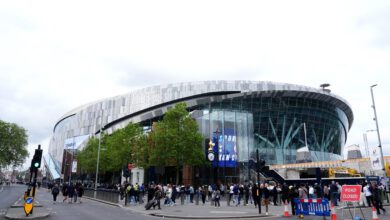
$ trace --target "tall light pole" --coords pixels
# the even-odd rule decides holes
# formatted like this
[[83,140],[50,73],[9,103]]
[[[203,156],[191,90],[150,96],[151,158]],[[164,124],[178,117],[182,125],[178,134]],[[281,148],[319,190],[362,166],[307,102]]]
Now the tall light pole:
[[383,156],[383,152],[382,148],[380,135],[378,122],[378,118],[377,116],[375,104],[373,92],[373,87],[377,86],[377,84],[375,84],[370,87],[372,100],[372,107],[374,111],[374,119],[376,123],[376,128],[377,134],[379,145],[381,156],[381,160],[383,167],[383,171],[385,171],[385,165]]
[[212,132],[216,134],[216,139],[215,144],[217,147],[216,155],[215,158],[216,162],[216,166],[214,175],[215,181],[216,186],[218,186],[219,173],[219,147],[220,149],[219,144],[220,144],[219,141],[219,134],[221,133],[218,128],[217,128],[215,132]]
[[[376,128],[379,145],[381,156],[381,160],[383,168],[384,177],[386,192],[388,191],[387,179],[386,175],[385,166],[385,162],[384,160],[382,147],[380,135],[378,122],[378,118],[377,116],[375,104],[373,92],[373,87],[377,86],[377,84],[375,84],[370,87],[372,102],[372,107],[374,111],[374,119],[376,123]],[[389,200],[387,193],[386,195],[388,202]]]
[[74,154],[75,148],[74,150],[75,146],[75,137],[73,133],[73,139],[72,148],[72,152],[70,164],[69,180],[69,184],[71,183],[72,179],[72,172],[73,166]]
[[98,175],[99,165],[100,156],[101,140],[102,130],[103,126],[102,126],[103,110],[102,113],[100,123],[99,137],[98,148],[97,161],[96,170],[95,181],[94,194],[94,198],[96,198],[97,192]]

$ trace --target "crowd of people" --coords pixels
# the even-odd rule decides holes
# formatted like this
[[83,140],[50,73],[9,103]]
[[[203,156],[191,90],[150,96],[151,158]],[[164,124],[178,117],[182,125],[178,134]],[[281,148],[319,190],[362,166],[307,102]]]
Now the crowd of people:
[[[148,202],[151,200],[157,200],[153,208],[161,209],[161,202],[165,206],[173,206],[179,204],[183,205],[193,203],[204,205],[209,201],[217,208],[221,206],[221,199],[226,200],[227,206],[242,206],[252,205],[257,208],[259,204],[264,208],[266,216],[268,213],[268,206],[271,205],[277,206],[278,205],[290,204],[293,216],[296,209],[293,199],[296,198],[302,199],[315,198],[326,198],[338,207],[340,201],[341,185],[334,181],[329,184],[320,185],[316,183],[312,184],[291,185],[271,183],[251,184],[234,184],[204,185],[196,187],[190,185],[156,184],[152,183],[148,185],[138,185],[138,183],[134,185],[125,183],[118,187],[122,199],[126,199],[130,205],[135,205],[144,203],[143,197],[146,196]],[[383,207],[383,201],[385,197],[385,190],[383,185],[374,183],[364,183],[362,189],[363,196],[360,205],[367,206],[375,205],[378,214],[386,211]]]
[[[136,205],[145,203],[144,196],[148,202],[154,200],[153,208],[161,209],[161,202],[166,206],[173,206],[179,204],[183,205],[193,203],[204,205],[209,202],[217,208],[221,206],[221,198],[226,202],[227,206],[243,206],[252,205],[257,209],[259,204],[264,208],[266,216],[268,213],[268,205],[275,205],[273,206],[290,204],[293,216],[296,210],[294,198],[305,199],[325,198],[332,202],[334,206],[338,206],[340,201],[341,185],[333,180],[330,184],[304,184],[296,185],[278,184],[273,182],[269,183],[253,184],[221,184],[203,185],[196,187],[191,185],[157,184],[152,183],[147,185],[143,184],[130,184],[125,182],[123,185],[118,184],[114,187],[119,191],[121,200],[125,199],[125,204]],[[386,196],[385,189],[382,184],[372,183],[362,183],[362,195],[360,205],[371,207],[375,206],[378,214],[387,212],[383,207],[383,202]],[[49,189],[53,196],[53,203],[56,203],[58,194],[62,193],[63,197],[63,202],[73,203],[80,202],[84,192],[84,187],[79,181],[75,184],[71,183],[65,183],[60,186],[57,184],[49,184]]]
[[69,183],[65,183],[61,185],[57,183],[49,183],[48,186],[48,191],[52,193],[53,199],[53,204],[57,204],[57,197],[60,193],[64,196],[62,202],[65,203],[65,202],[72,203],[78,203],[76,202],[82,203],[82,197],[84,193],[84,188],[80,181],[75,184],[73,184],[72,181],[69,185]]

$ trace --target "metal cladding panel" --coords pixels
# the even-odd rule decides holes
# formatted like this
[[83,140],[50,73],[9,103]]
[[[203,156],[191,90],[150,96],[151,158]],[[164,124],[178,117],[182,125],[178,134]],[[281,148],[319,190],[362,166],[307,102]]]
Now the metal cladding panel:
[[[55,126],[54,130],[59,123],[71,115],[77,115],[78,119],[76,123],[72,125],[73,129],[79,128],[85,126],[93,126],[103,114],[104,121],[102,122],[106,125],[122,119],[129,119],[126,116],[141,114],[143,119],[147,119],[147,117],[153,117],[153,114],[146,114],[145,110],[150,111],[155,111],[160,109],[157,115],[161,114],[161,109],[165,106],[174,104],[175,102],[191,100],[188,104],[192,103],[203,104],[212,101],[219,101],[223,99],[248,95],[259,97],[268,97],[287,96],[304,97],[322,100],[328,102],[333,103],[345,112],[348,118],[349,124],[352,125],[353,119],[353,114],[350,106],[344,99],[326,91],[309,87],[291,84],[269,82],[265,81],[227,81],[223,80],[219,81],[211,81],[189,82],[154,86],[134,91],[130,93],[101,100],[81,106],[64,115]],[[118,100],[121,104],[120,109],[114,100]],[[234,92],[237,94],[229,94],[229,92]],[[112,109],[118,107],[118,111]]]

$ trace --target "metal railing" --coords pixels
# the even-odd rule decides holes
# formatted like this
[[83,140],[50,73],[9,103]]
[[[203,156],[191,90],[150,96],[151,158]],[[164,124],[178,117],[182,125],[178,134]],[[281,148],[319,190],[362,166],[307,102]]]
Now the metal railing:
[[[97,189],[96,194],[96,199],[114,203],[119,203],[119,191],[110,189]],[[84,196],[87,197],[94,198],[94,194],[95,190],[91,188],[88,188],[84,189]]]

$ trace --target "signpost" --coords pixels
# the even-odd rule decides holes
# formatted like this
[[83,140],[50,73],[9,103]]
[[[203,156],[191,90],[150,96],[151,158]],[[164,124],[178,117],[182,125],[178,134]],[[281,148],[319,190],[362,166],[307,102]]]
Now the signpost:
[[24,195],[25,202],[24,203],[24,209],[26,216],[28,216],[33,213],[33,206],[35,195],[35,193],[37,182],[38,169],[41,167],[42,151],[41,147],[42,146],[38,145],[38,149],[35,150],[35,153],[31,162],[30,173],[30,182],[27,190]]
[[24,210],[27,217],[31,212],[32,214],[33,204],[34,198],[30,196],[28,196],[25,200],[24,206]]
[[[360,201],[362,186],[360,185],[343,185],[342,188],[340,197],[340,201],[346,203],[347,206],[352,218],[355,219],[356,215],[356,203],[359,203]],[[351,201],[354,205],[354,212],[353,217],[349,208],[349,204]],[[361,209],[362,208],[359,208],[363,216],[364,218],[364,215]]]

